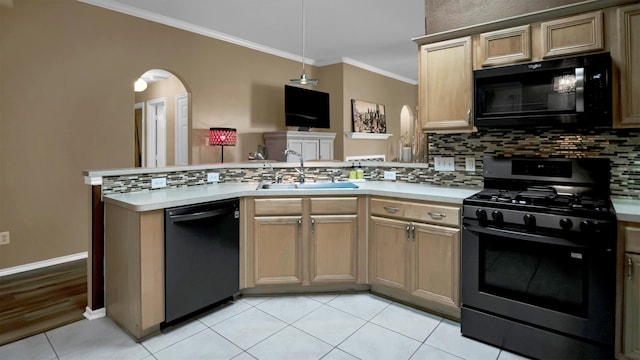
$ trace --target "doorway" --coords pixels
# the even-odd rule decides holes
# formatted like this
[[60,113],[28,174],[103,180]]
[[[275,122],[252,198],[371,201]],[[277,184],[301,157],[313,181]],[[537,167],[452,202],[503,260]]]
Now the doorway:
[[145,128],[146,148],[146,162],[144,165],[147,167],[161,167],[166,166],[166,116],[166,98],[150,100],[146,104]]
[[147,86],[135,92],[133,141],[134,139],[134,166],[153,167],[179,165],[189,165],[191,156],[190,146],[191,126],[190,95],[184,83],[175,75],[168,71],[159,69],[153,69],[146,72],[140,77]]

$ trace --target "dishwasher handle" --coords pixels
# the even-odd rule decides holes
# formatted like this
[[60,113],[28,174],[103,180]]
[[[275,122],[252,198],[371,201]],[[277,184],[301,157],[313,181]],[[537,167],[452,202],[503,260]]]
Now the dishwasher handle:
[[169,218],[172,223],[182,222],[201,219],[216,217],[224,215],[235,212],[235,207],[225,207],[227,208],[216,209],[214,210],[191,213],[176,215],[169,215]]

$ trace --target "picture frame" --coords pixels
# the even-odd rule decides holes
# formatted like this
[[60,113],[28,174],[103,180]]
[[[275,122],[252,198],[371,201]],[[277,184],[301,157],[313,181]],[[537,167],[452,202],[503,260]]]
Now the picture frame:
[[386,133],[386,117],[385,106],[382,104],[377,104],[360,100],[351,99],[352,113],[352,124],[353,132],[368,133]]

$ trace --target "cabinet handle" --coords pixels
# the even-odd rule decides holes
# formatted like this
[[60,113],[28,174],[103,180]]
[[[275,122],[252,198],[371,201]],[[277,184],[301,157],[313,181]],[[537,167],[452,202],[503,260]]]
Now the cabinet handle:
[[467,115],[467,121],[470,125],[471,121],[471,108],[468,108]]
[[440,220],[446,217],[446,214],[442,213],[432,212],[427,212],[428,215],[432,218],[438,220]]
[[415,226],[412,222],[411,224],[412,240],[415,241]]
[[298,232],[301,232],[302,224],[302,218],[300,218],[302,217],[298,218]]
[[311,218],[311,233],[314,233],[315,231],[315,219],[313,218]]
[[631,258],[629,257],[627,257],[627,277],[630,278],[632,277],[633,266],[633,262]]
[[384,208],[387,212],[391,213],[395,213],[399,211],[399,208],[395,207],[384,206]]
[[406,239],[409,240],[410,240],[410,234],[411,224],[409,223],[407,223],[406,228]]

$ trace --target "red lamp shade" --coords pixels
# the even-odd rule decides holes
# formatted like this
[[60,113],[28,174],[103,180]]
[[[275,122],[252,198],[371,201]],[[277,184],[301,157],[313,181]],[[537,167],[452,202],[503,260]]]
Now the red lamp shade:
[[209,141],[209,145],[232,146],[236,146],[237,134],[236,129],[232,128],[210,128]]

